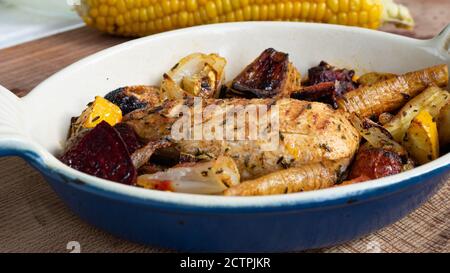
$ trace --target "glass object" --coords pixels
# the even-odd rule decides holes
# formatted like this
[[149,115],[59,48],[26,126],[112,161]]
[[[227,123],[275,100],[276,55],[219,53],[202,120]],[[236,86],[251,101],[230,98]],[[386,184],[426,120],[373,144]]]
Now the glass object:
[[72,5],[76,4],[80,0],[0,0],[0,2],[6,3],[12,5],[29,12],[38,13],[43,15],[52,16],[57,16],[70,17],[74,16],[74,12],[72,10]]

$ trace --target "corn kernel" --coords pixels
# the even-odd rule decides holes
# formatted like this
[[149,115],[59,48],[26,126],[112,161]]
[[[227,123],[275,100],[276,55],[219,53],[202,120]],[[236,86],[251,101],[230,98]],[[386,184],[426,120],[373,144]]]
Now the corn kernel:
[[275,20],[304,21],[335,23],[374,28],[381,26],[385,15],[397,21],[406,17],[413,22],[406,7],[390,2],[389,6],[383,6],[384,1],[380,0],[297,0],[293,1],[287,0],[83,0],[77,10],[86,24],[111,33],[122,34],[128,36],[141,36],[166,30],[208,23],[259,20]]

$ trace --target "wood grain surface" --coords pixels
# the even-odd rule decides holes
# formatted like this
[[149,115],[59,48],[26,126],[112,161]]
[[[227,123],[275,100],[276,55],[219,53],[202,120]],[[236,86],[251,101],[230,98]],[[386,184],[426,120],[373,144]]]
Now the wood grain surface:
[[[159,252],[168,250],[139,245],[116,238],[83,222],[65,207],[41,176],[21,159],[13,157],[0,158],[0,252],[69,252],[66,245],[73,240],[81,243],[81,252]],[[100,50],[126,41],[126,39],[108,36],[86,28],[75,30],[6,49],[0,51],[0,83],[20,96],[25,95],[39,83],[60,69],[84,57]],[[450,252],[450,180],[427,203],[404,219],[375,233],[346,244],[326,249],[314,250],[320,252]],[[446,24],[450,23],[450,0],[404,0],[400,1],[410,7],[418,25],[414,31],[400,31],[384,26],[383,30],[419,38],[430,38],[436,35]]]

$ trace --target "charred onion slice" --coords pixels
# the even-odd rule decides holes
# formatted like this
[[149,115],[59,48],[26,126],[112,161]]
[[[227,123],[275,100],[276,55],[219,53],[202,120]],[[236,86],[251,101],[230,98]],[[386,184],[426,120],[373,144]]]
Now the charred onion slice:
[[212,161],[200,163],[188,163],[169,169],[166,171],[148,175],[143,175],[138,178],[137,185],[144,188],[151,189],[172,191],[177,192],[203,194],[219,194],[228,188],[240,184],[240,175],[234,160],[230,157],[223,156]]
[[173,67],[168,73],[164,74],[161,86],[164,97],[165,96],[169,99],[176,99],[183,98],[187,96],[197,96],[205,98],[212,98],[216,96],[224,79],[226,60],[218,55],[216,54],[210,54],[194,53],[184,58]]
[[288,54],[277,51],[272,48],[270,48],[265,50],[262,54],[241,72],[232,82],[230,91],[239,97],[254,98],[274,98],[289,97],[292,92],[300,87],[300,74],[289,61]]
[[359,132],[362,138],[363,138],[369,143],[371,147],[375,148],[379,148],[395,152],[401,156],[406,156],[406,151],[400,144],[395,141],[389,131],[383,127],[374,122],[369,119],[363,119],[359,118],[356,114],[352,114],[348,117],[350,121],[353,125]]

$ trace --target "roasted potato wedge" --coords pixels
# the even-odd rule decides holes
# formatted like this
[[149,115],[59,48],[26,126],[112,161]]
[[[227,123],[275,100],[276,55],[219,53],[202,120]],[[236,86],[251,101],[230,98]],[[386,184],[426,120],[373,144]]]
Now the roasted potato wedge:
[[425,110],[434,118],[438,116],[442,107],[447,104],[450,100],[450,93],[447,91],[434,86],[428,88],[420,94],[409,101],[398,113],[393,119],[384,126],[391,134],[396,141],[401,142],[403,139],[406,132],[409,127],[411,122],[414,118],[420,111]]
[[385,73],[371,72],[372,73],[367,73],[361,76],[357,79],[357,83],[361,86],[369,86],[381,81],[383,81],[396,77],[397,75],[389,73]]
[[450,144],[450,102],[448,102],[440,111],[440,113],[438,119],[438,125],[439,141],[441,148]]
[[439,143],[437,127],[436,123],[433,119],[432,115],[426,110],[422,110],[412,121],[406,133],[403,143],[405,147],[408,151],[411,157],[419,164],[424,164],[435,159],[439,156]]
[[373,85],[361,87],[345,94],[337,102],[340,108],[350,113],[357,113],[361,118],[377,116],[384,112],[391,112],[397,110],[403,106],[410,98],[414,97],[431,85],[435,85],[441,87],[447,86],[448,82],[448,68],[446,64],[436,66],[398,76],[382,81],[377,82]]

